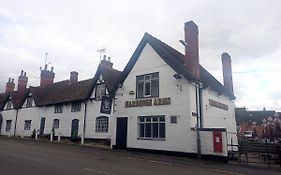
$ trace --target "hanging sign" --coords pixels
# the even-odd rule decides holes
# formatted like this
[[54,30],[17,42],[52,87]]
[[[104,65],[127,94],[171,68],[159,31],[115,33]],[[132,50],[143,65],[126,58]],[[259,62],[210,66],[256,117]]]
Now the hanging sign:
[[109,97],[107,97],[103,96],[101,100],[101,102],[100,113],[104,113],[109,114],[111,113],[111,109],[112,99]]

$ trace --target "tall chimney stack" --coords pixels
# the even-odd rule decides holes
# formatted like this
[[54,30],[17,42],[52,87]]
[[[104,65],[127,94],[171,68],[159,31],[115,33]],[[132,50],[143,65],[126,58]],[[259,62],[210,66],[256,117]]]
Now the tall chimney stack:
[[21,72],[21,73],[19,77],[18,78],[18,86],[17,90],[20,91],[24,91],[26,89],[28,78],[26,75],[26,71],[25,73],[22,69]]
[[14,79],[9,78],[7,83],[6,84],[6,92],[10,92],[14,91],[15,86]]
[[105,56],[104,54],[103,59],[101,62],[102,65],[108,67],[112,68],[113,67],[113,63],[111,61],[111,57],[108,57],[108,61],[106,58],[106,54]]
[[231,58],[229,54],[225,52],[225,53],[222,54],[221,59],[222,61],[223,75],[224,86],[229,90],[229,92],[233,94],[233,86],[232,73],[231,62]]
[[70,74],[70,81],[71,83],[78,82],[78,72],[74,71],[71,71]]
[[48,68],[46,64],[43,70],[41,70],[40,79],[40,86],[42,87],[46,87],[48,85],[53,83],[55,74],[54,72],[54,68],[52,66],[50,71],[49,69],[48,71]]
[[201,79],[200,78],[199,56],[199,43],[198,34],[199,36],[198,26],[192,21],[190,21],[185,23],[184,32],[185,30],[185,40],[186,44],[185,49],[185,65],[190,71],[197,80]]

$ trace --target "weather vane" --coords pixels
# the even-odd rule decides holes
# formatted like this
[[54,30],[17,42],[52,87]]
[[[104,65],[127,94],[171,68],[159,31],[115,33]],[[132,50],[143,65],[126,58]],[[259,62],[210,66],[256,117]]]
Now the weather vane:
[[102,53],[105,53],[106,52],[106,48],[104,47],[96,51],[100,53],[100,62],[102,59]]

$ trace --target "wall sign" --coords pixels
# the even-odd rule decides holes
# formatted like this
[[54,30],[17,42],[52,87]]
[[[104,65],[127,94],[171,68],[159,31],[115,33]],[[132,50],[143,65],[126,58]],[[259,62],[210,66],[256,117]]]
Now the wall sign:
[[169,97],[163,97],[163,98],[147,99],[133,100],[129,101],[125,101],[125,106],[126,108],[131,107],[136,107],[151,106],[168,105],[172,104],[171,103],[171,98]]
[[104,113],[109,114],[111,113],[111,107],[112,99],[109,97],[107,97],[103,96],[101,102],[100,113]]
[[213,107],[219,108],[227,111],[228,109],[228,105],[222,103],[211,99],[209,99],[209,105]]

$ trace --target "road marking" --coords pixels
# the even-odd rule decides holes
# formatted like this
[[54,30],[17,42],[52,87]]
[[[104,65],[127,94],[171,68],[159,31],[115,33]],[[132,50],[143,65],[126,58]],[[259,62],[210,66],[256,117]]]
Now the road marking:
[[84,170],[94,172],[99,174],[108,175],[115,175],[115,174],[103,171],[100,171],[88,168],[84,168]]

